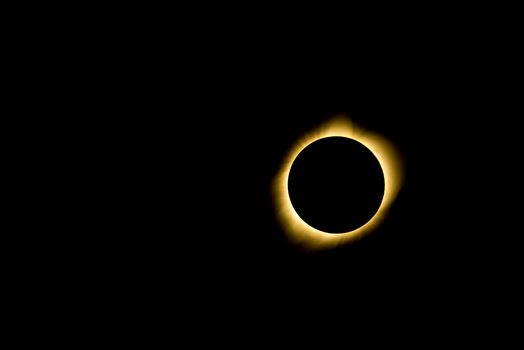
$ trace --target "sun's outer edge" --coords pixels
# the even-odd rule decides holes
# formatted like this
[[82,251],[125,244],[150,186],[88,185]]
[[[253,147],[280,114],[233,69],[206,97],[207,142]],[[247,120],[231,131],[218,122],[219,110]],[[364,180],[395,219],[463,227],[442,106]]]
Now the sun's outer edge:
[[[390,207],[397,195],[403,181],[403,168],[401,156],[393,144],[380,135],[368,131],[358,126],[348,118],[344,116],[336,116],[303,136],[293,145],[283,161],[282,165],[275,178],[272,186],[276,214],[289,241],[305,250],[322,250],[336,247],[353,241],[376,229],[384,219]],[[291,167],[298,154],[308,145],[320,139],[335,136],[346,137],[358,141],[368,148],[378,160],[383,170],[385,183],[383,200],[375,215],[364,225],[354,230],[345,233],[335,234],[324,232],[312,227],[300,218],[291,204],[288,191],[288,179]]]

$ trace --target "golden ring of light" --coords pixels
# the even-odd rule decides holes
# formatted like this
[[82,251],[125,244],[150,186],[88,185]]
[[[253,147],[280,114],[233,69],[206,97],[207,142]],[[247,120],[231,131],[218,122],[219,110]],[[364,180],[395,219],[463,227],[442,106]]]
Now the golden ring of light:
[[[396,197],[403,181],[403,172],[402,159],[393,144],[380,135],[368,131],[358,126],[348,118],[344,116],[337,116],[306,134],[296,142],[286,156],[281,167],[276,176],[273,183],[273,195],[278,218],[289,241],[306,250],[319,250],[333,248],[355,240],[376,229],[385,217],[388,210]],[[288,179],[291,167],[298,154],[308,145],[320,139],[335,136],[346,137],[358,141],[369,149],[378,160],[383,170],[385,183],[383,200],[375,215],[364,225],[354,230],[339,234],[327,233],[314,228],[306,223],[296,212],[290,200],[288,189]]]

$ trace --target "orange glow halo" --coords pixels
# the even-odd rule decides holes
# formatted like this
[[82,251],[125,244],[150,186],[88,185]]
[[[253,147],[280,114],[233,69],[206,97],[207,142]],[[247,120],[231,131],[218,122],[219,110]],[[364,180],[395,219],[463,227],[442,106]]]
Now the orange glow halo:
[[[275,178],[273,184],[273,195],[278,218],[288,239],[294,244],[306,250],[320,250],[332,248],[355,240],[377,228],[384,219],[400,188],[403,180],[403,171],[402,160],[398,152],[392,144],[381,136],[363,129],[344,116],[337,116],[301,137],[292,147],[285,158],[282,166]],[[291,167],[298,154],[308,145],[320,139],[334,136],[347,137],[359,142],[371,150],[378,160],[383,170],[385,182],[384,195],[381,205],[375,215],[364,225],[352,231],[339,234],[332,234],[315,229],[302,220],[293,207],[288,192],[288,179]]]

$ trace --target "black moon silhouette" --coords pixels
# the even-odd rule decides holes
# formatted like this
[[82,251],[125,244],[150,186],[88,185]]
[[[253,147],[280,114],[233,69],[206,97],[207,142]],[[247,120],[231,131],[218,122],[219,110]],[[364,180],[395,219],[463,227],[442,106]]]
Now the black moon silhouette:
[[288,180],[288,190],[291,204],[301,219],[309,225],[321,231],[334,234],[352,231],[364,225],[373,217],[380,207],[384,194],[385,183],[384,176],[380,163],[373,153],[361,143],[352,139],[344,137],[327,137],[316,141],[308,145],[298,154],[291,167]]

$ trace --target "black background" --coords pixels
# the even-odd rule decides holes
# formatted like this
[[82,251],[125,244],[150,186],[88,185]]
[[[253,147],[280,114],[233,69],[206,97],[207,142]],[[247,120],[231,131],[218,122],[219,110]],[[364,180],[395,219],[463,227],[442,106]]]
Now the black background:
[[[238,63],[229,59],[210,68],[204,64],[195,68],[183,81],[172,77],[173,89],[160,84],[138,96],[141,109],[133,111],[135,126],[139,133],[130,137],[141,160],[136,169],[140,190],[145,192],[135,199],[133,190],[129,194],[142,208],[127,223],[140,220],[141,225],[131,225],[133,234],[122,233],[122,244],[132,246],[121,265],[132,275],[139,269],[141,277],[161,290],[180,287],[172,281],[179,279],[192,297],[198,295],[215,307],[224,299],[234,303],[244,297],[271,298],[284,303],[335,296],[383,301],[415,294],[419,297],[437,298],[432,307],[476,293],[483,284],[501,280],[515,256],[507,252],[507,234],[502,219],[508,204],[497,206],[497,190],[489,182],[499,178],[503,159],[491,136],[497,133],[496,114],[501,112],[499,97],[492,88],[493,81],[454,61],[444,63],[437,59],[412,61],[407,57],[393,59],[378,52],[354,61],[341,54],[335,65],[328,59],[312,68],[309,62],[302,63],[305,53],[299,53],[287,62],[250,61]],[[386,221],[377,231],[350,245],[319,253],[305,253],[288,244],[276,220],[271,193],[271,184],[284,156],[296,139],[337,114],[345,114],[361,125],[382,134],[396,144],[405,160],[406,179]]]
[[[12,221],[17,248],[5,243],[5,250],[15,256],[5,265],[16,281],[4,283],[16,296],[7,300],[17,316],[8,322],[23,331],[25,339],[43,339],[20,324],[34,324],[43,336],[84,341],[102,334],[119,342],[144,337],[149,347],[157,339],[189,342],[245,341],[248,349],[280,332],[298,342],[320,336],[323,349],[332,336],[341,335],[346,346],[364,329],[371,333],[366,342],[402,339],[432,342],[458,336],[468,341],[495,337],[498,346],[516,326],[522,312],[521,167],[521,34],[519,11],[505,7],[498,11],[492,6],[370,4],[368,10],[336,9],[328,14],[306,5],[246,8],[235,6],[194,4],[192,8],[146,8],[132,3],[111,8],[45,8],[26,7],[6,30],[15,47],[6,49],[5,71],[15,77],[3,97],[15,107],[6,111],[6,120],[15,119],[16,128],[4,128],[8,141],[5,153],[16,161],[4,169],[15,174],[15,181],[4,181],[16,198],[7,200],[6,218]],[[270,186],[287,152],[298,138],[340,113],[395,143],[405,161],[405,181],[382,226],[359,241],[332,250],[308,253],[288,244],[276,219]]]
[[[350,16],[326,32],[275,29],[270,25],[217,25],[199,26],[172,25],[173,19],[135,23],[102,33],[93,51],[81,45],[62,60],[73,67],[59,83],[69,93],[59,96],[66,114],[81,117],[67,125],[70,144],[82,142],[82,149],[69,158],[87,160],[77,169],[82,178],[72,187],[81,189],[84,209],[73,208],[66,228],[73,232],[79,225],[84,234],[59,241],[73,260],[82,260],[71,272],[91,297],[98,296],[123,318],[152,310],[162,318],[184,311],[184,321],[198,325],[203,317],[222,323],[226,314],[239,320],[301,314],[323,309],[347,316],[358,310],[372,316],[375,311],[391,310],[392,317],[409,313],[415,319],[460,312],[469,316],[503,308],[508,295],[515,294],[519,256],[518,231],[512,223],[518,207],[513,204],[519,176],[513,151],[519,148],[513,121],[520,110],[509,102],[516,98],[514,71],[508,63],[515,57],[512,41],[487,29],[475,31],[458,19],[453,27],[435,20],[424,25],[426,16],[408,24],[390,22],[381,27],[367,24],[346,28]],[[364,127],[385,136],[397,146],[405,162],[405,181],[385,221],[377,230],[350,245],[309,254],[289,244],[276,219],[270,186],[287,152],[300,136],[341,113]],[[334,315],[304,319],[332,326]],[[84,42],[80,34],[73,42]],[[80,81],[82,89],[71,88]]]

